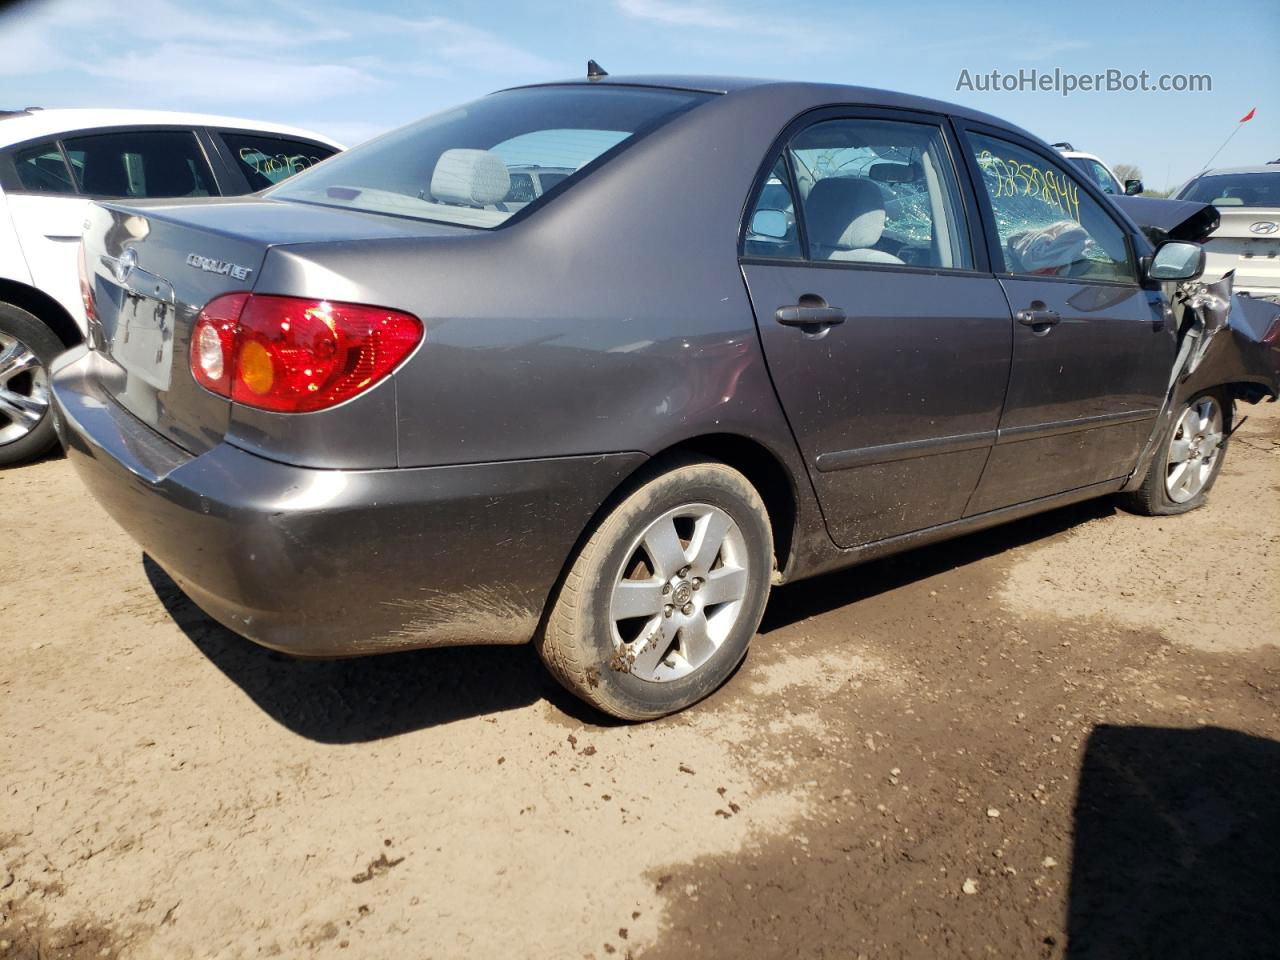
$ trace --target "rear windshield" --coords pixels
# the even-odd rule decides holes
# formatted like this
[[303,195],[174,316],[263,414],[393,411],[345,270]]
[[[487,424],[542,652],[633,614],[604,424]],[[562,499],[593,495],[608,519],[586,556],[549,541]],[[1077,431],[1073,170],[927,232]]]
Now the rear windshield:
[[557,191],[576,180],[589,165],[707,99],[709,95],[675,90],[610,87],[546,87],[504,91],[425,119],[342,153],[315,169],[302,172],[267,193],[270,197],[484,228],[495,228],[524,208],[541,202],[554,183]]
[[1210,175],[1197,178],[1185,187],[1177,199],[1211,204],[1220,207],[1242,206],[1247,207],[1280,207],[1280,172],[1274,173],[1253,173]]

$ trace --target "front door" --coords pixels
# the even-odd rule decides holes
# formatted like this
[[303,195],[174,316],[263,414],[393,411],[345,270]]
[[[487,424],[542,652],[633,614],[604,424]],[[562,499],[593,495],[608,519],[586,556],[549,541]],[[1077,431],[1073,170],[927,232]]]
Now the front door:
[[959,190],[942,121],[913,115],[911,119],[842,116],[813,123],[792,136],[754,198],[743,244],[743,268],[774,384],[812,476],[831,537],[844,548],[869,543],[960,518],[977,484],[995,438],[1009,370],[1011,321],[1004,295],[993,275],[978,271],[964,200]]
[[972,130],[964,135],[976,178],[981,181],[998,244],[990,252],[1014,317],[1013,364],[999,435],[979,488],[965,513],[971,515],[1122,477],[1130,472],[1152,430],[1166,392],[1176,349],[1176,333],[1164,317],[1161,293],[1141,288],[1132,240],[1101,199],[1090,196],[1064,164],[1028,146]]

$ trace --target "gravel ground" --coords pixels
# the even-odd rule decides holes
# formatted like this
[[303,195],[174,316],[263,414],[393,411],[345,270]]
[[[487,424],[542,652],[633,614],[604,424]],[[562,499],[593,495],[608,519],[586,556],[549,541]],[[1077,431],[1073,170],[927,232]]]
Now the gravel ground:
[[255,647],[207,620],[83,492],[63,459],[0,472],[0,610],[0,958],[479,957],[579,958],[798,957],[1275,957],[1280,949],[1280,406],[1248,412],[1209,506],[1187,518],[1147,519],[1120,513],[1109,500],[1085,504],[775,592],[754,651],[726,689],[688,713],[643,727],[606,724],[551,686],[529,648],[439,650],[333,662],[297,662]]

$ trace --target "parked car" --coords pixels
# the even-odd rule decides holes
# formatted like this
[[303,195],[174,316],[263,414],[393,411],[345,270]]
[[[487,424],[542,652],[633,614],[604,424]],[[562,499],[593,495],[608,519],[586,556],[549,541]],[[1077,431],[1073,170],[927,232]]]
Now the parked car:
[[574,172],[573,168],[563,167],[545,167],[527,164],[508,164],[510,187],[506,196],[502,201],[509,210],[519,209],[523,205],[533,201],[565,180]]
[[1076,150],[1069,142],[1060,142],[1053,145],[1060,153],[1092,180],[1101,192],[1111,195],[1137,195],[1143,193],[1144,185],[1141,179],[1127,179],[1122,185],[1119,179],[1107,164],[1094,154]]
[[1218,210],[1221,218],[1219,226],[1205,242],[1207,257],[1206,272],[1213,276],[1220,276],[1231,270],[1235,270],[1235,288],[1256,297],[1280,300],[1280,166],[1273,164],[1206,171],[1182,186],[1174,195],[1178,199],[1211,204]]
[[[534,642],[555,677],[595,707],[629,720],[657,717],[701,700],[734,672],[758,626],[771,587],[1090,497],[1122,492],[1143,512],[1177,515],[1202,504],[1222,466],[1235,400],[1258,401],[1280,389],[1277,325],[1231,329],[1194,318],[1175,285],[1198,275],[1202,248],[1175,240],[1154,249],[1139,228],[1046,143],[993,117],[933,100],[856,87],[670,76],[569,82],[505,90],[364,144],[253,198],[224,202],[102,202],[92,212],[82,248],[91,337],[58,362],[53,387],[69,457],[100,502],[203,609],[236,632],[297,656],[336,656],[448,644]],[[516,211],[505,208],[511,177],[504,155],[559,164],[571,144],[579,154],[566,181]]]
[[76,259],[78,244],[89,205],[95,198],[204,197],[244,194],[264,189],[338,151],[341,145],[315,133],[284,126],[195,114],[103,109],[30,109],[0,112],[0,466],[38,457],[57,441],[49,411],[47,366],[59,352],[82,341],[86,322],[77,283]]

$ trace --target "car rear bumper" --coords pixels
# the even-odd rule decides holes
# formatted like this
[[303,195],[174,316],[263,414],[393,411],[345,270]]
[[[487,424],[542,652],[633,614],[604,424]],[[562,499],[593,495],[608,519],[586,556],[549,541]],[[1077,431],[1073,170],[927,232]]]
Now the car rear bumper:
[[95,356],[79,347],[56,364],[53,386],[60,435],[78,474],[108,512],[202,609],[229,628],[263,645],[304,656],[336,656],[450,644],[524,642],[533,635],[548,596],[579,535],[604,499],[645,457],[630,453],[410,469],[318,470],[272,462],[224,443],[194,457],[146,427],[101,390],[94,375]]

